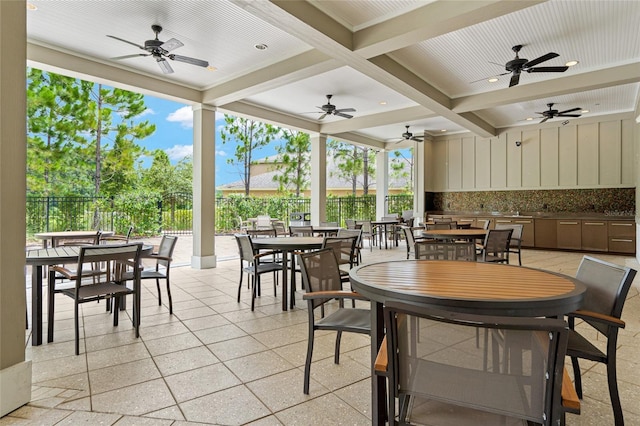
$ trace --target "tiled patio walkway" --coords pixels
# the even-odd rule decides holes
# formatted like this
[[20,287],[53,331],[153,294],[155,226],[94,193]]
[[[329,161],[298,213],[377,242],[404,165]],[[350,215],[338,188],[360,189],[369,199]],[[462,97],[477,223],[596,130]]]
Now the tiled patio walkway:
[[[218,268],[206,270],[194,270],[187,266],[191,252],[190,237],[181,236],[175,255],[175,267],[172,271],[172,289],[174,300],[174,316],[169,316],[167,306],[158,306],[154,283],[144,282],[141,337],[136,339],[126,315],[122,315],[119,327],[114,328],[103,304],[82,305],[81,356],[73,355],[73,306],[61,295],[57,301],[54,343],[31,348],[29,329],[26,334],[27,357],[33,361],[33,390],[31,403],[0,419],[0,424],[60,424],[175,425],[200,424],[305,425],[370,424],[369,337],[346,333],[343,338],[341,364],[333,364],[334,334],[320,332],[316,340],[310,396],[302,393],[303,368],[307,336],[307,311],[298,291],[296,309],[286,312],[281,311],[279,297],[273,297],[271,279],[266,279],[255,311],[251,313],[249,293],[244,288],[241,303],[236,302],[239,264],[233,237],[216,238]],[[640,407],[636,401],[640,390],[640,299],[637,288],[633,287],[622,318],[628,322],[619,339],[619,381],[625,418],[628,425],[640,425]],[[569,415],[567,425],[613,425],[603,366],[583,362],[585,397],[582,416]],[[523,255],[523,264],[574,275],[582,254],[527,250]],[[389,250],[364,250],[364,262],[405,258],[405,247]],[[617,263],[638,267],[633,257],[598,256]],[[471,417],[470,424],[479,425],[478,419]]]

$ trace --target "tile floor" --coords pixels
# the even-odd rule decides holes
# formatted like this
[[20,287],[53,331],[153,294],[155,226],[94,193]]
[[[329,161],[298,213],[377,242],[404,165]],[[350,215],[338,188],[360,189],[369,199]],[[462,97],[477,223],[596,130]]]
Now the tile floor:
[[[64,296],[58,296],[55,326],[55,342],[37,347],[30,346],[30,329],[26,334],[26,355],[33,363],[33,389],[30,403],[0,419],[0,425],[25,424],[186,425],[190,424],[255,425],[365,425],[370,423],[369,337],[346,333],[343,338],[341,365],[332,364],[334,334],[319,333],[316,338],[310,396],[303,395],[302,385],[307,333],[307,312],[298,292],[296,309],[282,313],[279,296],[274,298],[269,277],[263,284],[263,293],[254,312],[249,309],[249,292],[244,288],[241,303],[236,302],[238,271],[235,243],[231,237],[219,237],[217,244],[218,268],[206,270],[194,270],[187,266],[172,268],[172,288],[175,315],[169,316],[167,306],[158,306],[154,284],[146,282],[144,286],[141,337],[136,339],[127,315],[121,315],[120,326],[113,328],[103,303],[82,305],[81,356],[73,355],[73,307]],[[633,285],[622,318],[628,323],[619,338],[619,384],[627,425],[640,425],[640,406],[637,399],[640,392],[640,301],[637,284]],[[602,365],[583,363],[585,397],[580,416],[568,415],[567,425],[613,425],[606,386],[605,370]],[[583,254],[526,250],[523,255],[523,264],[573,275]],[[405,247],[389,250],[364,250],[363,262],[405,257]],[[631,257],[600,255],[603,259],[638,268],[637,262]],[[184,256],[181,263],[188,263],[189,238],[182,238],[182,252],[178,248],[177,257]],[[474,425],[478,425],[478,416],[467,416]],[[459,418],[453,423],[440,422],[432,424],[461,424]]]

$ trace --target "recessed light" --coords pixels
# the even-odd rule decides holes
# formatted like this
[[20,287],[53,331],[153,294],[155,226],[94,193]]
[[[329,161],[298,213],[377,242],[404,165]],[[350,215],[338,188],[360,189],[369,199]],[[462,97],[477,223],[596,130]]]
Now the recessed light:
[[499,79],[495,77],[488,79],[488,82],[493,83],[498,81]]
[[534,119],[532,117],[528,117],[524,120],[528,121],[532,121]]
[[584,110],[582,110],[581,113],[584,114],[591,112],[590,111],[586,109]]
[[572,60],[565,63],[565,66],[570,67],[577,65],[580,62],[576,60]]
[[448,130],[445,129],[443,129],[439,131],[443,132],[446,132]]
[[263,43],[254,45],[254,48],[258,50],[264,50],[268,49],[268,46],[265,44],[261,44]]
[[210,65],[206,67],[207,70],[213,72],[213,71],[217,71],[217,68],[211,65]]
[[387,102],[385,101],[380,101],[379,104],[382,105],[387,105]]
[[37,6],[31,3],[26,3],[26,6],[27,10],[34,11],[38,9]]

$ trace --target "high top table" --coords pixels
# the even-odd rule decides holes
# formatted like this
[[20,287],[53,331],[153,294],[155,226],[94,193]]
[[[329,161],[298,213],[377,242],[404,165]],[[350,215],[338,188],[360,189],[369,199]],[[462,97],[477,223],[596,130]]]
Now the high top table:
[[293,256],[291,258],[291,265],[292,275],[290,291],[291,291],[289,306],[287,302],[288,296],[288,275],[289,253],[292,251],[301,251],[313,249],[317,249],[322,248],[323,238],[315,237],[279,237],[275,238],[258,238],[252,239],[252,244],[255,249],[262,250],[273,250],[282,252],[283,260],[283,266],[282,273],[283,277],[282,296],[282,311],[288,310],[288,306],[293,309],[295,302],[295,260]]
[[372,372],[372,424],[385,424],[386,379],[373,373],[373,365],[384,336],[383,305],[390,301],[417,304],[443,310],[481,315],[528,317],[561,316],[577,309],[581,306],[586,288],[580,281],[564,275],[531,268],[487,263],[455,261],[404,260],[374,263],[353,268],[350,272],[350,280],[353,289],[371,300],[371,350]]

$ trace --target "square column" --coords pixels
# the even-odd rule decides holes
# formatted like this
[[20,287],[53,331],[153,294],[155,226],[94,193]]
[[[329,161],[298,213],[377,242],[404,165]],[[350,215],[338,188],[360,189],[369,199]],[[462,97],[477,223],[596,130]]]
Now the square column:
[[376,219],[379,219],[387,214],[387,201],[389,177],[389,158],[387,150],[381,150],[376,155]]
[[29,402],[31,398],[32,363],[25,360],[25,320],[26,304],[25,277],[26,193],[26,57],[26,13],[25,2],[15,1],[0,1],[0,211],[0,417]]
[[200,104],[193,107],[193,248],[191,263],[192,268],[198,269],[216,268],[215,243],[215,108]]
[[414,216],[420,218],[420,222],[424,219],[425,201],[425,143],[414,142],[413,159],[413,182],[414,204],[413,208],[414,212]]
[[319,226],[320,222],[324,222],[326,218],[326,175],[327,171],[326,160],[327,155],[326,148],[326,135],[321,134],[311,135],[311,224],[314,226]]

